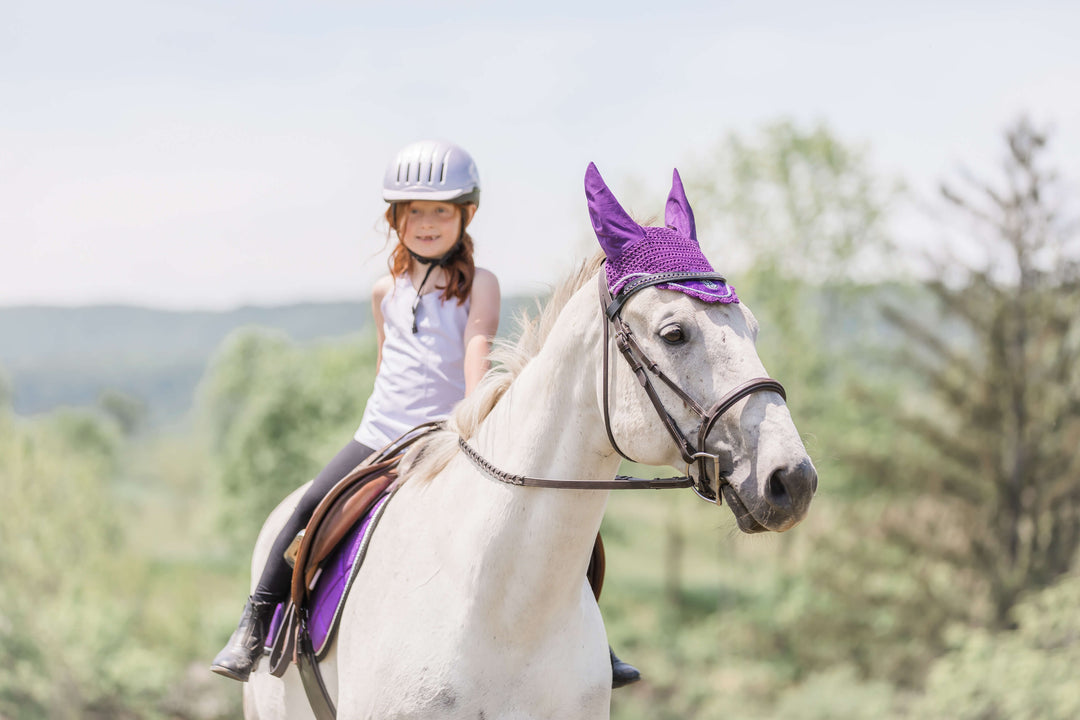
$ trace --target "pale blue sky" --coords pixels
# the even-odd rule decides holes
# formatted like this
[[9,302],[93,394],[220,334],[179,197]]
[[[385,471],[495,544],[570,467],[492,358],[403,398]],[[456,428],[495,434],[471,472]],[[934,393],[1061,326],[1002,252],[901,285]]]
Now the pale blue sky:
[[239,304],[365,298],[383,266],[375,224],[384,206],[378,194],[384,166],[399,146],[423,137],[446,137],[468,148],[478,162],[484,191],[474,230],[479,262],[499,274],[506,292],[541,291],[587,252],[588,223],[581,188],[585,164],[594,160],[618,194],[642,193],[654,203],[632,209],[645,216],[661,209],[672,166],[689,167],[730,131],[748,132],[778,117],[825,122],[845,141],[868,146],[878,170],[904,176],[915,189],[928,190],[963,161],[976,167],[1001,154],[1001,131],[1023,111],[1057,129],[1054,148],[1065,172],[1080,182],[1080,3],[914,2],[883,4],[848,2],[418,2],[78,2],[5,0],[0,6],[0,305],[118,302],[175,308],[225,308]]

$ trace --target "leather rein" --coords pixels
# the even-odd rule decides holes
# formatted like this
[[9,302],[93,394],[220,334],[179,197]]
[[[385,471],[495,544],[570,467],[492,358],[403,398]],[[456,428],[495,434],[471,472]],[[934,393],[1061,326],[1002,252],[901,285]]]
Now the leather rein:
[[[707,410],[660,370],[657,364],[646,355],[629,327],[621,317],[621,310],[628,298],[639,290],[656,285],[684,280],[712,280],[727,283],[723,276],[715,273],[691,272],[670,272],[644,276],[629,283],[613,298],[606,283],[606,274],[601,270],[598,276],[601,307],[604,313],[603,408],[605,427],[611,445],[624,459],[634,462],[617,444],[610,423],[609,398],[610,338],[613,329],[617,347],[641,384],[663,424],[674,441],[686,465],[686,476],[645,479],[620,475],[611,480],[579,480],[539,478],[509,473],[499,469],[485,459],[460,436],[459,447],[475,466],[494,479],[517,486],[572,489],[652,489],[692,487],[701,498],[714,503],[720,502],[720,488],[728,483],[727,476],[720,472],[720,455],[704,451],[706,439],[720,417],[742,399],[756,392],[776,392],[786,400],[786,392],[778,381],[765,377],[750,379],[731,390]],[[696,432],[697,443],[696,447],[686,436],[663,404],[650,377],[650,373],[667,385],[701,420]],[[709,483],[708,467],[710,462],[719,487],[714,492]],[[693,478],[690,468],[698,464],[698,478]]]

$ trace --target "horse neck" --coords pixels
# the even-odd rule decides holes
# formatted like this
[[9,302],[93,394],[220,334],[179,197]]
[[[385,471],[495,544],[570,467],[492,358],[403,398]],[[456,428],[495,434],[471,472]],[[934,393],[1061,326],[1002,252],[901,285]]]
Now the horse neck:
[[570,299],[538,354],[528,363],[481,425],[476,438],[477,445],[498,466],[513,473],[582,479],[604,478],[607,472],[614,473],[619,461],[607,441],[598,400],[598,379],[602,337],[601,317],[595,294],[586,292],[592,286],[588,284]]
[[[599,405],[597,384],[602,329],[598,303],[589,283],[568,302],[540,352],[530,361],[484,421],[472,441],[480,453],[499,469],[515,474],[556,479],[612,479],[620,462],[607,440]],[[495,489],[510,525],[497,531],[507,546],[535,548],[537,557],[529,559],[544,578],[536,580],[550,589],[561,573],[569,593],[579,592],[586,562],[600,525],[610,492],[507,487]],[[571,566],[581,565],[580,571],[566,572],[569,557]],[[506,535],[522,535],[520,544]]]

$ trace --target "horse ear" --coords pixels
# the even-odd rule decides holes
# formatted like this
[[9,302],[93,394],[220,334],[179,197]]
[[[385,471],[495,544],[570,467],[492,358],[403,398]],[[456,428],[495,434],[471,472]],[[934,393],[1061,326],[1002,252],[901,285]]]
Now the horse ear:
[[697,242],[696,233],[696,227],[693,212],[687,199],[679,173],[676,168],[673,172],[672,186],[667,201],[665,211],[665,224],[673,229]]
[[644,230],[626,213],[604,182],[594,163],[590,163],[585,173],[585,189],[591,222],[600,245],[609,259],[613,259],[619,255],[625,247],[644,237]]

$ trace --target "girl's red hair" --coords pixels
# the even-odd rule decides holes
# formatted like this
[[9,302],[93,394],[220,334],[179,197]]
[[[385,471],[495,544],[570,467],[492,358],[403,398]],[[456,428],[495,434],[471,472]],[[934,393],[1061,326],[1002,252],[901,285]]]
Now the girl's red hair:
[[[473,257],[473,241],[467,231],[462,231],[457,249],[453,251],[453,256],[444,267],[448,277],[447,285],[441,288],[442,292],[440,298],[445,301],[455,298],[460,305],[470,296],[475,270]],[[387,264],[390,271],[395,277],[401,277],[408,272],[411,260],[410,252],[400,240],[408,214],[409,201],[390,204],[385,213],[385,218],[390,228],[389,232],[397,233],[399,239],[388,258]],[[460,205],[455,205],[460,223],[464,221],[464,214]]]

